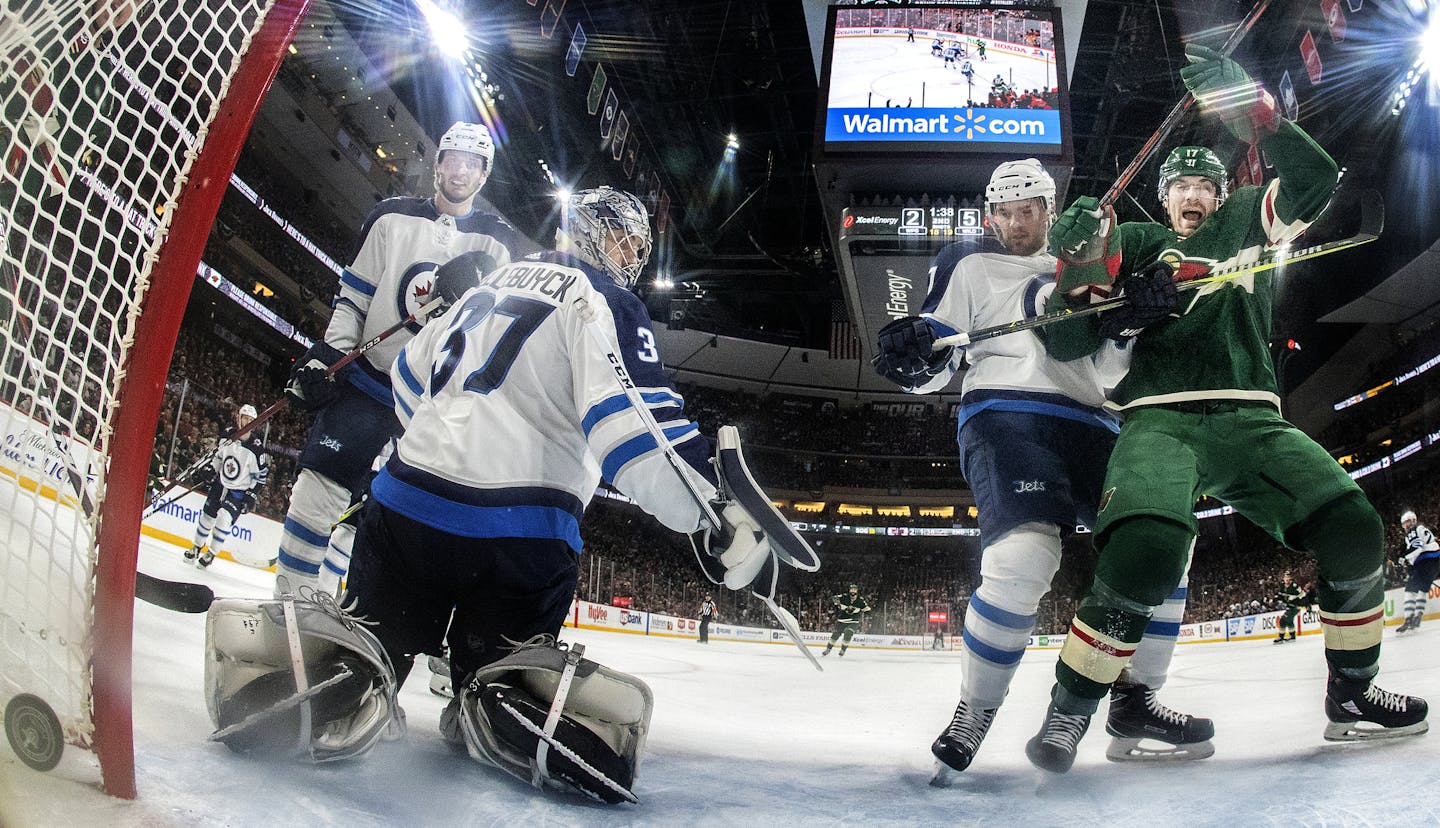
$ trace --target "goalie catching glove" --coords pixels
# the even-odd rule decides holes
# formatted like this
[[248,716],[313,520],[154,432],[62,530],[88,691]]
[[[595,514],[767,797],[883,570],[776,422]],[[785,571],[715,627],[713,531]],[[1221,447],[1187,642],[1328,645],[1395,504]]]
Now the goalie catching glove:
[[322,762],[354,758],[366,753],[385,735],[397,738],[404,733],[404,717],[396,698],[398,688],[393,667],[377,639],[324,595],[318,600],[278,600],[224,599],[214,601],[207,616],[205,682],[207,708],[216,731],[211,737],[237,752],[300,757]]
[[467,751],[473,759],[498,768],[531,785],[580,794],[610,804],[638,801],[632,792],[653,707],[653,697],[647,685],[639,679],[583,658],[584,646],[557,644],[551,636],[539,636],[516,649],[512,654],[478,670],[467,679],[458,696],[459,723]]
[[749,588],[759,596],[774,599],[779,562],[810,573],[819,569],[820,561],[809,545],[782,516],[751,475],[742,452],[738,430],[732,426],[722,426],[717,435],[715,465],[721,499],[712,504],[721,522],[721,527],[708,527],[690,535],[697,560],[710,582],[735,590]]

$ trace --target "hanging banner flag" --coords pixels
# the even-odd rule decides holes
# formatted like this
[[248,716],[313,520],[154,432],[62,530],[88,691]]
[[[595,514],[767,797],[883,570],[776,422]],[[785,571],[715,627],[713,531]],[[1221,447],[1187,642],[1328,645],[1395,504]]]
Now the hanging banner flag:
[[1292,79],[1287,69],[1283,74],[1279,84],[1280,102],[1286,118],[1290,120],[1297,120],[1298,112],[1298,101]]
[[1330,31],[1333,42],[1339,42],[1344,41],[1347,27],[1347,22],[1344,10],[1340,6],[1339,0],[1320,0],[1320,6]]
[[628,136],[630,126],[628,116],[622,112],[617,115],[615,124],[614,137],[612,144],[612,153],[613,159],[617,161],[621,160],[626,140]]
[[606,73],[602,65],[597,63],[592,81],[587,96],[587,110],[590,115],[595,115],[599,110],[606,84]]
[[602,138],[608,138],[610,134],[619,110],[618,98],[612,88],[606,93],[604,110],[601,116],[600,133]]
[[1311,32],[1307,30],[1300,43],[1300,51],[1310,82],[1314,85],[1319,85],[1323,75],[1323,65],[1315,41]]
[[581,25],[577,23],[567,52],[565,66],[566,75],[573,78],[577,71],[580,60],[587,42],[587,38]]

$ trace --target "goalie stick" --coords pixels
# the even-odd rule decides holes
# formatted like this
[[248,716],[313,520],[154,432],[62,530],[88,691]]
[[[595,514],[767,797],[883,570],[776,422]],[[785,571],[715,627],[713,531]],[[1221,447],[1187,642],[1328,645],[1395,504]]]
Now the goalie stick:
[[[686,469],[688,465],[678,456],[668,438],[655,420],[620,358],[598,326],[599,316],[581,299],[577,307],[587,332],[611,365],[615,379],[682,482],[686,490],[699,508],[704,519],[714,531],[721,531],[724,525],[707,499],[698,490]],[[752,589],[751,594],[760,599],[793,642],[817,670],[823,672],[823,668],[804,642],[794,616],[773,600],[773,579],[779,575],[772,571],[772,595],[766,595]]]
[[[1383,204],[1374,191],[1366,191],[1361,198],[1361,227],[1355,234],[1345,238],[1294,249],[1282,247],[1253,263],[1220,269],[1200,278],[1177,283],[1177,291],[1186,291],[1279,268],[1285,265],[1351,249],[1377,240],[1383,230],[1384,215]],[[936,351],[952,346],[964,347],[973,343],[1021,331],[1044,327],[1060,321],[1097,314],[1123,306],[1126,300],[1123,295],[1080,308],[1068,308],[1000,325],[959,333],[936,339],[931,346]]]
[[[260,412],[251,423],[239,429],[173,479],[162,495],[151,502],[142,513],[142,520],[154,513],[162,510],[192,490],[184,484],[202,468],[210,463],[225,444],[242,440],[251,432],[283,410],[288,405],[289,397],[283,396]],[[332,378],[362,355],[385,341],[416,320],[427,317],[433,311],[442,307],[445,298],[438,294],[433,299],[417,308],[413,313],[350,351],[326,369],[326,378]],[[183,491],[167,497],[175,487],[180,487]]]

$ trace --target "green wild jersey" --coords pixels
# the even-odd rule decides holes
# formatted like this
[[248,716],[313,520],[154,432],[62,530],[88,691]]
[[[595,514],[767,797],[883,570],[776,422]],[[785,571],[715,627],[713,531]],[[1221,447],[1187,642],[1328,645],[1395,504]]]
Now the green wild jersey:
[[[1148,327],[1136,339],[1129,373],[1120,383],[1107,406],[1116,409],[1199,400],[1249,400],[1280,406],[1269,350],[1275,270],[1206,285],[1180,294],[1179,315]],[[1285,120],[1277,132],[1262,139],[1261,145],[1279,176],[1266,185],[1241,187],[1188,238],[1179,238],[1171,228],[1148,222],[1121,223],[1116,229],[1122,257],[1120,275],[1133,273],[1162,258],[1173,263],[1178,281],[1202,278],[1213,270],[1256,262],[1269,249],[1292,241],[1321,213],[1331,194],[1339,173],[1333,159],[1296,125]],[[1047,346],[1059,359],[1072,360],[1099,348],[1098,319],[1087,317],[1054,324],[1046,334]],[[1046,310],[1066,308],[1066,297],[1055,293]]]

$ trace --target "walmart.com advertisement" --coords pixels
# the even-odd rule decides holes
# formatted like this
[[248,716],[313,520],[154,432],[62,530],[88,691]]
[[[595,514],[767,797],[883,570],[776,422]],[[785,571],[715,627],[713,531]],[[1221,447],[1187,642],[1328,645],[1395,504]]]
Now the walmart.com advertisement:
[[955,142],[997,144],[1046,144],[1061,148],[1060,112],[1054,110],[1037,110],[1021,111],[985,108],[944,109],[938,108],[899,108],[883,109],[855,108],[831,108],[827,113],[825,136],[826,142]]

